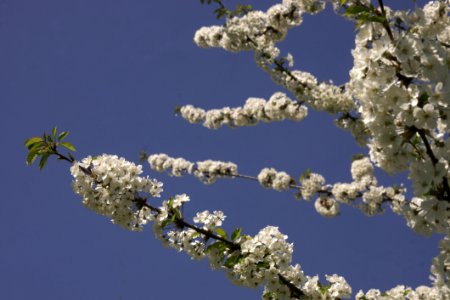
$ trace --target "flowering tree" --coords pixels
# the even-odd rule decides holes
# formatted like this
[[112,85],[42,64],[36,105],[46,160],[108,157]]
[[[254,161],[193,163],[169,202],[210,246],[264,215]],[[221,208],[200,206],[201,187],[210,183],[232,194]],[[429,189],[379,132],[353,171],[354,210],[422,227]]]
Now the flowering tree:
[[[223,177],[254,180],[264,187],[278,191],[295,190],[298,200],[313,201],[316,212],[325,217],[337,217],[341,205],[349,205],[369,216],[377,215],[387,207],[404,219],[409,227],[421,235],[443,234],[439,255],[433,259],[431,269],[432,285],[414,288],[401,285],[384,292],[374,289],[356,294],[356,299],[450,299],[450,193],[449,176],[450,144],[448,140],[450,87],[450,24],[448,0],[436,0],[410,12],[392,10],[379,0],[374,5],[367,0],[284,0],[265,11],[254,11],[249,5],[239,5],[233,10],[228,9],[221,0],[201,0],[202,3],[218,5],[215,11],[218,18],[225,18],[223,25],[199,28],[194,37],[195,44],[203,48],[219,47],[231,52],[252,51],[257,65],[271,77],[274,82],[291,94],[291,99],[283,92],[275,92],[269,99],[249,98],[242,107],[206,110],[188,105],[177,108],[177,113],[191,123],[202,123],[206,128],[217,129],[223,126],[240,127],[285,120],[302,121],[307,115],[309,108],[336,116],[336,126],[349,131],[358,143],[368,149],[369,157],[356,155],[351,166],[352,182],[327,183],[324,176],[309,170],[303,173],[298,181],[285,172],[266,167],[256,176],[240,174],[235,163],[209,160],[192,162],[184,158],[173,158],[166,154],[142,154],[152,169],[176,176],[191,174],[208,185]],[[223,269],[234,284],[250,287],[264,286],[263,299],[338,299],[351,297],[352,289],[343,277],[336,274],[326,276],[325,281],[303,273],[300,264],[292,264],[293,245],[287,242],[287,237],[274,226],[267,226],[254,236],[247,235],[239,227],[228,233],[221,227],[226,216],[220,211],[199,211],[191,222],[184,214],[183,208],[190,199],[186,194],[176,195],[162,202],[160,206],[153,205],[150,200],[161,195],[163,183],[142,175],[142,167],[117,156],[105,154],[76,160],[72,153],[76,148],[66,140],[68,132],[58,133],[55,127],[51,133],[28,139],[25,144],[29,151],[27,162],[31,165],[38,157],[41,170],[51,155],[70,163],[74,192],[80,196],[84,205],[94,211],[111,219],[113,223],[133,231],[139,231],[152,222],[155,235],[165,245],[185,252],[194,259],[208,258],[212,269]],[[290,29],[301,25],[303,14],[318,14],[328,2],[333,6],[337,14],[356,22],[357,30],[353,55],[354,65],[350,72],[350,80],[342,85],[320,82],[311,74],[295,69],[292,54],[282,54],[277,46]],[[374,174],[375,166],[391,174],[407,170],[412,183],[414,196],[408,200],[404,186],[380,186]],[[67,155],[60,151],[61,147],[70,151]]]

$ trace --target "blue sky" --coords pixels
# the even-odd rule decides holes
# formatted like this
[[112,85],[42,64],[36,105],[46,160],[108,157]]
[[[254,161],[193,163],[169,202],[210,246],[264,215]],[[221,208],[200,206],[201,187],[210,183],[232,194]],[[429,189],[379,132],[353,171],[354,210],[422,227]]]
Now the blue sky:
[[[274,91],[282,91],[254,63],[251,53],[232,54],[219,49],[198,49],[191,40],[199,27],[216,23],[211,7],[200,5],[199,1],[87,0],[4,0],[0,4],[0,126],[3,130],[1,179],[3,192],[0,214],[0,299],[221,299],[259,299],[261,291],[233,286],[222,272],[211,272],[206,261],[192,261],[184,254],[162,247],[150,230],[139,233],[128,232],[84,208],[70,186],[71,178],[67,164],[51,160],[43,172],[25,165],[26,150],[22,147],[24,139],[55,127],[72,132],[68,138],[77,148],[76,158],[105,153],[116,154],[137,162],[141,149],[153,153],[163,152],[193,160],[216,159],[236,162],[242,174],[256,175],[263,167],[273,167],[297,177],[308,168],[324,175],[328,182],[349,181],[351,155],[367,152],[355,144],[349,134],[335,127],[331,116],[310,111],[309,117],[301,123],[283,122],[238,129],[223,128],[216,131],[188,124],[173,113],[176,105],[191,104],[207,108],[242,105],[248,97],[269,98]],[[239,180],[222,180],[208,187],[191,177],[173,178],[152,171],[144,164],[145,173],[164,182],[164,197],[186,192],[192,198],[185,211],[190,216],[201,210],[223,210],[227,216],[225,228],[243,227],[245,233],[253,235],[267,225],[278,226],[295,246],[294,263],[300,263],[307,275],[338,273],[346,278],[355,291],[373,287],[385,289],[401,284],[415,286],[427,283],[432,256],[436,256],[439,237],[425,238],[414,234],[400,218],[387,211],[385,215],[368,218],[355,209],[344,207],[340,217],[326,220],[315,213],[312,202],[297,202],[291,192],[281,193],[262,189],[257,183]],[[298,68],[311,72],[321,80],[346,81],[352,64],[350,51],[353,46],[354,26],[328,10],[316,17],[305,16],[304,25],[290,32],[280,48],[293,54]],[[403,182],[404,175],[390,177],[380,174],[380,181],[385,184]],[[246,1],[264,10],[275,1]],[[233,6],[241,1],[224,1]],[[412,7],[411,1],[403,4]]]

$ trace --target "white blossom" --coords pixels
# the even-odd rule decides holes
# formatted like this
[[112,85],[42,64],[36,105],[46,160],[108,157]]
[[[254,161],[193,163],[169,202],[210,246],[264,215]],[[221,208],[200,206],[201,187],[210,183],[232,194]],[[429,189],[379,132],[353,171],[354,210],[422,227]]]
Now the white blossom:
[[321,190],[324,184],[325,184],[325,180],[323,176],[319,174],[313,173],[311,173],[301,180],[301,193],[302,197],[306,200],[310,200],[314,194]]
[[321,215],[325,217],[334,217],[338,215],[340,210],[339,205],[339,204],[335,199],[328,197],[324,196],[320,196],[322,197],[317,198],[314,205],[317,212]]
[[288,190],[291,186],[295,184],[295,182],[292,177],[285,172],[279,172],[272,168],[264,168],[259,173],[257,178],[259,182],[263,187],[267,188],[271,188],[277,191],[281,191]]

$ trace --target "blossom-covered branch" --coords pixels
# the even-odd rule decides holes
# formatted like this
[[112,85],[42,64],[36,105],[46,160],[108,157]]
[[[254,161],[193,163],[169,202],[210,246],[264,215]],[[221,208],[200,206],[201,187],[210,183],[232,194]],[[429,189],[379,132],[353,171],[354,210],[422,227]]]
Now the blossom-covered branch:
[[[209,184],[213,183],[220,177],[251,179],[258,182],[264,187],[280,191],[292,189],[296,191],[296,198],[308,201],[317,196],[314,206],[317,212],[326,217],[333,217],[338,215],[340,211],[340,204],[356,206],[367,215],[372,216],[383,212],[383,203],[388,203],[392,210],[406,219],[408,225],[419,233],[426,235],[434,233],[445,233],[449,225],[450,215],[450,204],[431,198],[415,197],[410,201],[406,201],[405,196],[406,189],[402,187],[387,187],[379,186],[374,175],[374,167],[368,158],[358,157],[353,161],[351,168],[352,177],[354,181],[350,183],[344,183],[326,184],[325,178],[319,174],[308,171],[301,176],[298,183],[288,173],[269,168],[263,168],[257,177],[239,174],[237,165],[231,162],[226,162],[207,160],[208,161],[191,162],[183,158],[173,158],[165,154],[155,154],[147,156],[151,169],[161,172],[167,171],[173,176],[181,176],[185,173],[193,175],[203,182]],[[436,213],[427,212],[431,206]],[[361,199],[360,203],[356,204],[357,199]]]
[[232,127],[238,127],[256,125],[261,121],[266,122],[281,121],[285,119],[296,121],[302,121],[307,115],[307,108],[297,101],[293,101],[283,93],[278,92],[273,94],[268,101],[260,98],[248,98],[244,106],[235,108],[225,107],[221,109],[215,109],[206,111],[201,108],[197,108],[191,105],[183,106],[176,110],[185,119],[191,123],[203,123],[204,126],[210,129],[217,129],[224,125]]

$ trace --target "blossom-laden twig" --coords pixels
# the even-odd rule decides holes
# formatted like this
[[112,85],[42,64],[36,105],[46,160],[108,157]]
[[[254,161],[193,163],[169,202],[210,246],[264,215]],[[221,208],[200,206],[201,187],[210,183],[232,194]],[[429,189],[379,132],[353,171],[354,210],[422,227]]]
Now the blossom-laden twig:
[[[383,212],[383,203],[388,203],[393,212],[404,217],[408,225],[417,232],[428,236],[434,233],[445,233],[450,224],[450,203],[439,201],[435,198],[423,198],[415,197],[410,201],[406,201],[405,196],[406,189],[400,186],[387,187],[379,186],[374,175],[374,166],[367,157],[356,156],[351,167],[353,182],[347,183],[326,184],[325,178],[321,175],[308,170],[300,176],[298,184],[292,176],[282,171],[278,171],[272,168],[263,168],[256,177],[238,173],[238,167],[235,163],[209,160],[205,161],[191,162],[183,158],[174,158],[164,154],[153,154],[146,156],[151,169],[161,172],[167,171],[170,175],[179,177],[184,173],[193,175],[206,184],[214,183],[218,178],[238,178],[257,181],[264,187],[279,191],[296,190],[296,199],[302,199],[309,201],[316,196],[314,207],[318,213],[326,217],[334,217],[340,214],[340,204],[351,205],[360,209],[369,217]],[[435,213],[426,213],[432,206]],[[356,203],[357,199],[361,199],[360,203]]]
[[235,108],[225,107],[221,109],[215,109],[207,111],[203,109],[188,105],[178,108],[176,112],[190,123],[203,123],[204,126],[210,129],[217,129],[224,125],[232,127],[238,127],[256,125],[261,121],[266,122],[281,121],[287,119],[295,121],[302,121],[307,115],[307,108],[297,101],[293,101],[283,93],[278,92],[273,94],[268,101],[260,98],[248,98],[244,106]]

